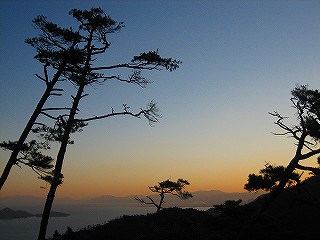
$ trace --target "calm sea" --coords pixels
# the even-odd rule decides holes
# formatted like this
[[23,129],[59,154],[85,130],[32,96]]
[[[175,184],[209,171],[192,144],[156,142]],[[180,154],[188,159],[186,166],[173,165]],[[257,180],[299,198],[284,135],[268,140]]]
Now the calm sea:
[[[66,217],[62,217],[50,218],[47,233],[47,237],[51,237],[54,231],[57,230],[61,233],[64,233],[67,229],[67,227],[71,227],[74,231],[91,225],[102,224],[112,219],[119,217],[123,215],[132,215],[152,213],[156,209],[149,207],[129,207],[103,206],[94,206],[83,208],[79,207],[78,209],[73,208],[68,211],[67,210],[63,211],[72,215]],[[0,220],[0,240],[36,240],[40,224],[41,218],[35,217],[30,218],[20,219],[4,220]]]

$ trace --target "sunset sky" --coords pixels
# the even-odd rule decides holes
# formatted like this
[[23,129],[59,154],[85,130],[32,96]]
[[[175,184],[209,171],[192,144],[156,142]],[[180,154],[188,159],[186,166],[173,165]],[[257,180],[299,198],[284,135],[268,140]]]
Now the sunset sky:
[[[161,71],[149,72],[145,75],[153,82],[144,90],[137,86],[114,82],[88,88],[86,92],[90,95],[82,101],[79,108],[82,116],[91,116],[109,113],[111,109],[122,110],[122,104],[128,104],[135,112],[152,100],[158,103],[163,118],[151,128],[145,119],[137,119],[122,116],[90,123],[83,132],[73,136],[75,144],[69,145],[63,169],[64,183],[58,190],[57,197],[82,198],[107,194],[121,196],[136,194],[148,194],[148,185],[153,185],[162,180],[182,178],[190,181],[189,191],[217,189],[227,192],[242,192],[249,173],[256,173],[267,162],[286,165],[294,154],[295,148],[293,140],[282,136],[274,136],[271,132],[280,132],[274,124],[274,120],[268,113],[276,110],[289,117],[289,122],[295,123],[294,110],[291,106],[290,91],[298,84],[308,84],[311,89],[320,89],[320,1],[253,1],[211,1],[164,1],[115,1],[71,1],[14,1],[5,0],[0,3],[0,52],[0,141],[17,140],[44,89],[44,84],[35,77],[36,73],[42,74],[42,66],[34,58],[35,50],[24,43],[24,38],[37,36],[38,32],[32,27],[32,19],[39,15],[46,15],[50,21],[64,27],[74,26],[75,21],[68,13],[72,8],[87,9],[99,6],[116,21],[124,22],[125,26],[120,32],[110,36],[111,45],[109,51],[97,60],[102,64],[129,62],[133,56],[145,51],[156,50],[164,57],[172,57],[182,61],[181,67],[173,72]],[[46,196],[48,189],[40,188],[46,185],[29,169],[14,167],[0,195],[31,195]],[[0,166],[1,174],[10,154],[0,150]],[[71,103],[69,94],[63,103],[56,98],[49,99],[53,105],[55,100],[67,106]],[[50,154],[55,158],[56,152],[54,146]],[[71,92],[75,90],[65,83]],[[316,156],[308,162],[315,161]]]

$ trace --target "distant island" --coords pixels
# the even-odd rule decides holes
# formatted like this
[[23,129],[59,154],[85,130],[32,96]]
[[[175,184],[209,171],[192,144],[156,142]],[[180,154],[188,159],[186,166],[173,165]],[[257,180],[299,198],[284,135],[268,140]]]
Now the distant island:
[[[0,219],[12,219],[23,218],[36,217],[40,217],[43,215],[41,214],[33,214],[26,211],[20,210],[14,210],[10,208],[2,208],[4,209],[0,210]],[[68,217],[70,214],[60,212],[52,211],[51,210],[50,217]]]

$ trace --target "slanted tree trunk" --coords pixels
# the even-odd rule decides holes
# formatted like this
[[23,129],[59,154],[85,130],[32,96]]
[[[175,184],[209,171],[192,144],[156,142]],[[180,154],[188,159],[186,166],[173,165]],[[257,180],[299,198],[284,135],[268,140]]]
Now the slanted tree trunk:
[[76,97],[74,99],[68,120],[65,127],[64,132],[63,139],[62,137],[60,148],[57,156],[56,163],[54,171],[54,175],[47,197],[43,213],[39,231],[38,240],[45,240],[45,237],[49,218],[55,195],[56,190],[60,183],[62,174],[61,173],[64,159],[67,148],[68,142],[74,121],[77,110],[84,88],[85,84],[81,84],[78,89]]
[[[156,105],[151,102],[146,110],[141,109],[140,113],[134,114],[127,110],[130,109],[124,103],[124,111],[116,114],[112,109],[112,113],[87,119],[75,119],[81,98],[85,96],[83,94],[85,86],[94,83],[99,83],[99,80],[104,81],[108,79],[114,79],[125,82],[137,84],[143,88],[148,82],[145,78],[140,75],[140,70],[159,70],[163,68],[172,71],[179,67],[180,61],[160,57],[157,51],[151,51],[147,53],[141,53],[140,56],[134,56],[130,63],[106,67],[91,68],[91,63],[94,61],[93,56],[99,54],[104,53],[110,44],[107,39],[106,34],[117,32],[123,27],[123,23],[118,23],[105,14],[100,8],[92,8],[90,11],[73,9],[69,12],[80,24],[78,33],[80,37],[81,45],[78,50],[81,52],[79,57],[81,61],[77,66],[66,69],[71,74],[66,78],[79,88],[73,100],[72,106],[68,116],[60,116],[62,121],[63,129],[62,137],[59,135],[60,148],[57,156],[53,179],[47,197],[41,222],[38,240],[44,240],[45,238],[49,217],[56,191],[61,179],[61,173],[64,159],[69,141],[70,135],[73,131],[74,124],[79,123],[83,123],[89,121],[117,115],[130,115],[136,117],[142,115],[148,119],[150,123],[156,122],[158,117]],[[128,76],[128,79],[124,79],[119,76],[106,76],[103,74],[94,72],[98,70],[108,70],[116,68],[125,68],[134,70],[132,74]],[[79,32],[83,30],[86,34],[83,37]]]
[[17,161],[17,157],[20,151],[22,146],[31,130],[36,120],[40,114],[44,105],[54,89],[55,84],[56,84],[60,77],[64,69],[66,64],[64,63],[63,63],[58,70],[51,81],[46,83],[47,85],[46,89],[38,103],[35,109],[23,131],[14,149],[11,154],[9,159],[4,169],[0,179],[0,191],[8,177],[12,167]]
[[269,194],[262,205],[260,207],[253,215],[249,220],[247,224],[241,232],[239,236],[238,235],[238,240],[249,240],[251,239],[252,229],[251,229],[254,225],[255,223],[270,206],[283,190],[285,187],[290,178],[290,176],[299,165],[299,161],[302,160],[309,158],[309,157],[319,153],[320,149],[312,151],[306,154],[302,154],[302,150],[304,146],[305,141],[307,134],[303,133],[299,139],[297,146],[297,149],[295,155],[287,166],[281,179],[279,183]]
[[164,202],[164,195],[163,191],[160,195],[160,201],[158,205],[156,205],[157,209],[157,213],[159,213],[162,208],[162,206]]
[[54,171],[54,175],[47,197],[40,225],[39,235],[38,236],[38,240],[45,240],[46,232],[51,210],[55,195],[56,190],[60,183],[62,174],[62,168],[65,155],[72,128],[75,122],[75,118],[80,101],[86,85],[86,77],[90,70],[90,63],[92,55],[92,51],[91,44],[93,37],[93,31],[92,29],[86,46],[87,50],[86,62],[82,71],[81,76],[80,82],[78,84],[78,88],[77,93],[75,97],[73,97],[73,103],[67,120],[64,129],[63,137],[62,137],[59,151],[57,155],[56,163]]
[[299,160],[297,157],[294,157],[286,168],[283,176],[279,183],[269,194],[266,198],[262,205],[261,205],[251,217],[245,226],[240,233],[238,237],[238,240],[248,240],[253,239],[252,236],[253,232],[252,229],[257,221],[259,221],[259,220],[263,213],[267,210],[277,197],[278,197],[285,187],[291,175],[297,167]]

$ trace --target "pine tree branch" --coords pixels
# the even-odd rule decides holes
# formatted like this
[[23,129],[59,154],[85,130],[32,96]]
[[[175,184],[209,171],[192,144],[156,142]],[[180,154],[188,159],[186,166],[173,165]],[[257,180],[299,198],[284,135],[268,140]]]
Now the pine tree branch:
[[320,168],[305,166],[303,166],[299,164],[298,163],[296,168],[302,170],[310,171],[317,175],[319,175],[320,173]]
[[56,117],[49,114],[43,111],[41,111],[40,114],[44,115],[51,119],[56,120],[58,120],[59,117]]
[[302,154],[300,158],[298,159],[303,160],[304,160],[309,158],[315,155],[320,153],[320,148],[319,148],[315,150],[313,150],[305,154]]
[[159,65],[149,66],[149,64],[141,64],[143,63],[135,64],[131,64],[127,63],[125,64],[120,64],[108,66],[95,67],[91,68],[92,71],[101,70],[107,70],[119,68],[137,69],[144,70],[161,70],[157,67],[159,67]]
[[149,202],[145,201],[145,200],[140,198],[137,196],[135,196],[134,199],[139,202],[143,204],[149,205],[153,205],[157,207],[158,207],[158,206],[151,197],[147,196],[145,197],[147,198],[151,201]]
[[162,117],[161,116],[158,112],[159,111],[155,103],[151,102],[148,106],[148,109],[144,110],[145,109],[141,109],[139,112],[135,113],[128,111],[129,107],[125,104],[124,105],[124,111],[120,112],[114,112],[113,108],[112,111],[112,112],[108,114],[84,119],[76,119],[76,121],[81,122],[88,122],[90,121],[103,119],[114,116],[123,115],[128,115],[134,117],[139,118],[142,116],[146,117],[148,120],[150,125],[151,125],[156,122],[158,122],[158,118]]
[[43,108],[42,111],[48,111],[63,110],[69,110],[72,108],[64,107],[60,107],[62,108],[57,107],[55,108]]

